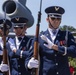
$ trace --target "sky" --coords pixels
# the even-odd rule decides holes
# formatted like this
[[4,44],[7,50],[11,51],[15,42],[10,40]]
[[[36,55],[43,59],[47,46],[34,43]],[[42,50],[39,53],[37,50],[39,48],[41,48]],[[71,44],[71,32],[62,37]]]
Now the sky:
[[[65,10],[65,12],[62,17],[62,21],[60,25],[63,26],[63,25],[72,26],[75,28],[76,28],[76,0],[42,0],[42,5],[41,14],[42,12],[41,19],[40,28],[40,32],[43,31],[44,31],[48,28],[48,24],[46,20],[47,15],[44,10],[48,7],[51,6],[56,6],[54,5],[59,6],[60,6],[64,8]],[[36,29],[37,20],[38,16],[38,13],[40,9],[40,0],[27,0],[26,5],[31,11],[34,18],[34,22],[33,26],[27,29],[27,34],[30,35],[35,35]],[[6,0],[0,0],[0,12],[3,13],[2,10],[2,6],[5,1]]]

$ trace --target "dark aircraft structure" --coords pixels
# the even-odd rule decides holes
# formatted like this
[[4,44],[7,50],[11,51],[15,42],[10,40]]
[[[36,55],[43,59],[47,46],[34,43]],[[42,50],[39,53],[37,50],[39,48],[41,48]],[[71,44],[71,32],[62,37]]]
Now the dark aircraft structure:
[[17,17],[23,17],[28,19],[29,20],[27,24],[28,24],[28,27],[31,27],[33,25],[34,21],[33,15],[32,14],[30,10],[26,5],[26,1],[28,0],[17,0],[19,1],[13,0],[7,0],[3,3],[2,8],[3,12],[6,12],[6,15],[12,19],[12,18]]
[[[28,27],[31,27],[34,23],[34,18],[31,11],[30,10],[26,5],[27,0],[17,0],[19,1],[15,0],[7,0],[3,2],[2,7],[3,12],[5,12],[6,16],[10,18],[11,19],[17,17],[23,17],[28,19],[28,24],[27,22]],[[12,23],[13,24],[11,29],[10,30],[9,36],[14,37],[15,34],[13,32],[13,28],[14,24]],[[28,36],[29,36],[29,35],[28,34]],[[32,36],[33,36],[33,35],[32,34]],[[30,37],[31,37],[31,36],[30,35]]]

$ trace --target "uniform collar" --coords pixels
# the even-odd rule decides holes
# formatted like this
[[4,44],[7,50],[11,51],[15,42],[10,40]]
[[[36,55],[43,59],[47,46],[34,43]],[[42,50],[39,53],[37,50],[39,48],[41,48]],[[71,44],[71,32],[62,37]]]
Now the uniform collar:
[[[48,28],[49,33],[52,35],[53,35],[52,31],[54,30],[50,28]],[[55,29],[57,33],[56,32],[56,36],[59,30],[59,28],[58,28],[56,29]]]

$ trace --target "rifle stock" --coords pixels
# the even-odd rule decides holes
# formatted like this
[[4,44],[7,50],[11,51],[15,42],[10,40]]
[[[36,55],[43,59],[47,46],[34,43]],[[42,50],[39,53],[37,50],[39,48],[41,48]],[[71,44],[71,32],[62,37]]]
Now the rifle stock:
[[[34,43],[34,58],[38,60],[38,45],[39,47],[38,42],[38,38],[39,30],[39,26],[37,24],[36,31],[36,37]],[[33,71],[33,75],[38,75],[38,69],[34,69]]]
[[34,58],[37,59],[38,59],[38,41],[39,29],[39,25],[37,25],[36,28],[36,34],[34,44]]

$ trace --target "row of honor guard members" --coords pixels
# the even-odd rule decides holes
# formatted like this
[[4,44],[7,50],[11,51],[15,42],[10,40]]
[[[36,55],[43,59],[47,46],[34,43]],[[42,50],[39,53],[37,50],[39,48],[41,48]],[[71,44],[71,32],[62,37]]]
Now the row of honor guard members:
[[13,38],[9,37],[6,45],[7,48],[9,61],[10,67],[6,64],[4,64],[2,63],[3,49],[3,42],[2,38],[3,34],[3,23],[4,23],[3,19],[4,18],[0,19],[0,36],[1,34],[0,43],[0,65],[1,63],[0,68],[1,72],[8,71],[10,68],[10,75],[26,75],[24,74],[30,75],[30,71],[28,72],[25,67],[25,60],[28,54],[27,55],[27,51],[30,45],[26,44],[29,42],[30,38],[25,35],[25,33],[27,29],[28,28],[33,25],[29,24],[31,25],[27,25],[28,20],[30,23],[29,19],[22,17],[15,17],[10,20],[12,21],[8,20],[6,23],[7,27],[7,31],[9,32],[9,30],[12,26],[10,25],[14,24],[14,26],[13,30],[15,33],[15,37]]
[[46,21],[47,19],[48,26],[47,30],[42,32],[41,34],[40,32],[39,39],[39,53],[40,61],[34,58],[33,56],[34,40],[32,43],[31,47],[29,51],[30,54],[26,60],[26,66],[28,70],[28,68],[30,69],[35,68],[39,68],[39,75],[71,75],[70,72],[68,62],[68,56],[75,57],[76,57],[76,45],[75,40],[72,34],[68,31],[63,31],[59,29],[60,24],[62,20],[62,15],[63,15],[65,11],[64,8],[63,8],[59,6],[53,6],[46,8],[45,11],[47,15]]
[[[32,54],[33,54],[33,45],[34,45],[34,41],[32,42],[32,46],[30,48],[29,51],[26,51],[27,49],[26,47],[24,47],[23,43],[19,43],[19,41],[17,40],[17,44],[16,44],[16,41],[15,41],[15,44],[14,41],[12,39],[10,39],[11,41],[8,41],[8,44],[9,44],[7,48],[8,49],[8,53],[10,58],[10,63],[13,64],[10,66],[11,73],[12,75],[20,75],[21,74],[21,75],[25,75],[25,71],[27,71],[27,74],[31,72],[28,72],[27,70],[29,69],[32,69],[32,68],[38,68],[39,67],[39,75],[51,75],[52,74],[52,75],[70,75],[69,65],[68,65],[68,56],[71,56],[71,57],[76,57],[76,43],[75,43],[75,40],[74,38],[70,32],[67,32],[67,31],[62,31],[59,29],[59,26],[61,22],[61,19],[62,19],[62,14],[64,14],[65,10],[61,7],[60,6],[52,6],[52,7],[48,7],[48,8],[47,7],[45,11],[47,14],[48,29],[47,30],[41,33],[39,38],[39,55],[40,55],[40,65],[39,65],[39,61],[35,59],[34,59],[34,57],[32,57],[33,55]],[[23,34],[21,33],[18,35],[17,30],[16,29],[19,29],[20,30],[20,28],[22,29],[22,27],[19,27],[20,26],[20,23],[18,22],[18,23],[16,23],[16,26],[14,27],[14,30],[15,32],[18,36],[15,37],[15,40],[18,38],[18,36],[20,37],[20,36],[22,36]],[[20,21],[18,19],[20,19],[20,18],[13,18],[14,19],[13,22],[15,22],[15,19],[16,21]],[[2,69],[3,67],[7,67],[3,64],[0,67]],[[66,39],[66,33],[67,33],[68,37],[67,37],[68,39]],[[26,63],[24,63],[26,57],[28,57],[26,60]],[[26,70],[25,67],[29,68]],[[25,29],[23,29],[25,31],[26,30],[26,26]],[[28,55],[28,52],[30,55]],[[25,26],[21,23],[22,25]],[[22,39],[24,39],[23,37]],[[11,41],[13,42],[11,43]],[[23,42],[22,40],[21,42]],[[17,44],[19,44],[17,45]],[[68,44],[66,45],[66,44]],[[12,48],[12,47],[14,47]],[[20,47],[18,48],[18,47]],[[8,70],[6,69],[6,70]],[[27,20],[26,21],[27,21]],[[18,25],[17,24],[18,24]],[[18,28],[17,27],[18,27]],[[21,34],[22,34],[22,35]],[[28,56],[29,56],[29,57]],[[32,58],[31,57],[32,57]],[[31,58],[31,59],[30,59]],[[28,60],[29,59],[29,60]],[[20,61],[21,60],[21,61]],[[24,63],[24,64],[23,63]],[[3,65],[4,65],[4,66]],[[2,70],[1,71],[2,71]]]

